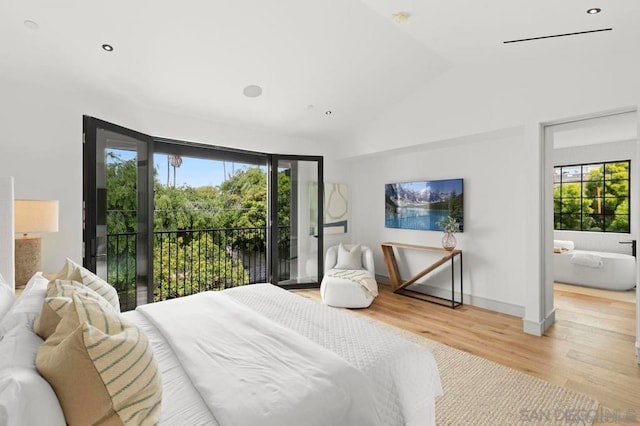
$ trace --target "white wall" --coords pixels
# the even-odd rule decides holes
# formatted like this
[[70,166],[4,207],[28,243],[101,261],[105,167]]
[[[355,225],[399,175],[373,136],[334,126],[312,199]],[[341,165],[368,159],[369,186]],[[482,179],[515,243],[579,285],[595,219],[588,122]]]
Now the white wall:
[[[0,127],[2,134],[0,141],[0,160],[2,164],[2,175],[15,177],[15,198],[54,199],[60,200],[60,225],[58,234],[43,234],[43,269],[47,271],[59,270],[67,256],[80,260],[82,256],[82,194],[83,180],[82,139],[82,114],[92,116],[151,135],[263,152],[286,153],[298,153],[310,155],[322,155],[329,148],[307,140],[295,139],[259,130],[233,127],[197,118],[174,115],[164,111],[151,110],[139,105],[128,104],[123,99],[114,99],[104,94],[85,91],[60,90],[43,85],[10,80],[0,78]],[[326,174],[332,181],[332,173],[336,173],[336,179],[341,179],[339,164],[326,169]]]
[[11,287],[15,289],[15,274],[14,261],[15,249],[12,239],[7,236],[13,236],[14,226],[14,210],[13,206],[14,198],[14,186],[12,177],[0,177],[0,274]]
[[[522,218],[516,226],[498,226],[497,222],[489,225],[490,232],[499,234],[498,241],[511,241],[515,231],[522,237],[517,244],[501,248],[503,255],[488,262],[471,262],[468,273],[472,275],[513,282],[516,289],[502,285],[478,287],[488,299],[525,304],[524,328],[528,333],[541,334],[552,318],[552,306],[545,307],[542,238],[542,149],[541,124],[596,113],[637,106],[640,102],[640,61],[624,52],[611,52],[606,61],[599,56],[568,50],[538,61],[505,55],[498,68],[494,63],[477,63],[459,66],[421,88],[358,130],[342,147],[341,152],[345,158],[365,158],[374,153],[382,155],[388,150],[402,148],[405,154],[384,174],[390,180],[399,180],[411,174],[432,178],[444,172],[440,160],[417,165],[415,157],[426,159],[421,152],[425,143],[445,146],[455,140],[478,137],[515,128],[524,128],[523,132],[512,140],[513,149],[503,151],[496,149],[488,150],[478,159],[485,161],[493,157],[493,164],[511,169],[513,160],[517,162],[518,184],[525,202],[516,202],[504,216]],[[371,202],[361,197],[354,204],[354,222],[356,236],[366,236],[370,221],[360,219]],[[465,216],[472,221],[485,207],[492,210],[494,201],[488,198],[480,202],[480,211],[472,205]],[[466,168],[455,161],[447,161],[447,176],[465,176]],[[462,247],[469,256],[487,256],[487,252],[469,247],[470,238],[466,232]],[[371,160],[371,169],[361,165],[358,170],[369,175],[372,181],[378,181],[379,165]],[[393,235],[405,242],[420,240],[413,233]],[[360,185],[366,183],[354,174],[353,181]],[[456,155],[466,155],[466,147],[455,151]],[[361,189],[354,183],[353,191],[356,195]],[[508,270],[498,264],[516,265]],[[523,293],[520,297],[514,297],[512,291]],[[474,238],[488,238],[482,234]]]
[[350,162],[347,160],[336,158],[337,150],[333,149],[329,143],[324,159],[324,181],[334,183],[343,183],[349,185],[348,206],[348,221],[347,232],[342,234],[324,234],[324,252],[329,247],[343,243],[347,243],[354,242],[353,229],[353,188],[350,181],[351,179]]
[[[525,258],[508,255],[513,252],[520,251],[525,241],[523,212],[526,207],[525,196],[521,189],[527,183],[522,174],[521,164],[526,160],[524,155],[522,129],[507,132],[472,136],[434,147],[430,144],[414,148],[411,153],[395,152],[352,160],[353,212],[355,240],[373,248],[377,274],[388,277],[379,243],[387,241],[441,247],[442,232],[385,228],[384,196],[385,184],[398,182],[460,178],[464,178],[464,232],[456,234],[457,248],[463,250],[464,290],[467,304],[473,296],[473,303],[516,315],[524,316],[525,290],[522,272],[525,268]],[[401,250],[398,259],[401,275],[407,278],[424,269],[442,255],[425,252]],[[427,285],[450,289],[450,266],[443,266],[440,273],[421,282]],[[456,264],[456,277],[459,270]]]
[[504,57],[498,68],[494,62],[466,64],[456,67],[422,87],[417,88],[414,94],[388,108],[385,112],[360,128],[352,137],[345,139],[340,148],[341,157],[352,157],[404,147],[408,147],[525,125],[536,127],[536,133],[531,135],[537,140],[537,125],[541,122],[549,122],[596,112],[636,105],[640,102],[640,61],[626,54],[610,55],[605,62],[597,54],[574,57],[567,51],[552,67],[547,63]]
[[[553,150],[553,165],[565,165],[594,163],[607,161],[630,160],[632,172],[637,165],[637,142],[632,140],[580,146]],[[577,249],[631,254],[631,245],[620,245],[619,241],[629,241],[633,239],[637,239],[638,227],[640,223],[640,203],[637,197],[631,196],[631,216],[630,220],[631,230],[630,234],[616,233],[563,231],[554,230],[554,239],[574,241]],[[631,189],[635,188],[640,182],[631,182]]]

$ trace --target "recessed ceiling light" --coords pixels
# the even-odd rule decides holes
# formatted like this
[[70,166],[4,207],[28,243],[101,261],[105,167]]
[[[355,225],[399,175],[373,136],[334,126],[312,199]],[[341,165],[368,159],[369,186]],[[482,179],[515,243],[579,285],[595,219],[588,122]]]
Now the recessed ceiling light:
[[590,8],[592,9],[588,9],[587,12],[589,14],[597,14],[601,12],[601,9],[599,8]]
[[325,115],[329,116],[333,113],[332,112],[331,110],[327,110],[326,112],[325,110]]
[[243,93],[246,97],[253,98],[258,97],[262,94],[262,90],[263,91],[261,87],[257,85],[248,85],[243,89]]
[[103,44],[102,47],[102,49],[108,52],[112,52],[114,50],[113,46],[112,46],[108,44]]
[[24,23],[25,27],[32,30],[36,30],[39,29],[39,25],[34,21],[30,20],[25,20]]
[[403,11],[398,11],[400,12],[393,13],[392,16],[395,22],[401,24],[406,23],[411,15],[409,12]]

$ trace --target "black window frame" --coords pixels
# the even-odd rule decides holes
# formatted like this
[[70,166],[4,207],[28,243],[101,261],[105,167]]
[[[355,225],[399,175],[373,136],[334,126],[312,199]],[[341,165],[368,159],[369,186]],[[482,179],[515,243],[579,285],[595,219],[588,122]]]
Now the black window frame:
[[[554,194],[553,199],[554,209],[553,213],[554,219],[554,231],[593,232],[631,234],[631,159],[624,160],[608,161],[596,161],[585,163],[558,165],[553,167],[554,175],[553,181],[554,189]],[[629,206],[627,214],[627,221],[628,227],[626,231],[612,230],[607,230],[607,218],[611,216],[606,214],[605,208],[601,213],[592,213],[591,216],[601,216],[602,230],[585,229],[584,224],[584,215],[583,208],[585,199],[591,199],[585,196],[584,191],[584,183],[593,182],[585,178],[584,167],[598,165],[602,167],[603,173],[602,185],[603,189],[603,194],[599,197],[603,202],[608,198],[606,190],[608,181],[611,182],[627,181],[627,201]],[[563,197],[563,184],[580,184],[580,229],[570,228],[557,228],[556,225],[562,222],[562,204],[563,199],[576,199],[579,197]],[[618,164],[621,163],[627,163],[627,179],[607,179],[606,166],[610,164]],[[563,169],[568,168],[577,168],[580,167],[580,180],[563,181],[564,176]],[[555,187],[560,185],[560,197],[555,197]],[[558,182],[554,177],[558,168],[560,170]],[[559,200],[560,211],[555,211]],[[612,216],[625,216],[623,215],[615,214]],[[556,220],[560,216],[560,221]]]

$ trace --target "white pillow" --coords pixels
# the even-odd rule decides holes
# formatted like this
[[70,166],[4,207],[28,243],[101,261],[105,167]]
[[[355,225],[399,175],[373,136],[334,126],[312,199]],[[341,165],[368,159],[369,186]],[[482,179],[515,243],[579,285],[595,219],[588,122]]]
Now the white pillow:
[[0,371],[6,368],[25,367],[31,367],[35,368],[35,360],[37,352],[43,340],[35,334],[32,330],[28,328],[27,324],[18,324],[6,333],[4,336],[0,337]]
[[[27,322],[16,324],[10,331],[0,338],[0,425],[16,426],[27,425],[65,425],[65,420],[56,395],[49,384],[37,371],[35,365],[36,354],[43,341],[30,329]],[[23,314],[22,318],[26,318]]]
[[338,250],[337,262],[335,268],[333,269],[355,270],[362,270],[362,252],[360,244],[356,245],[349,250],[340,243]]
[[0,322],[3,318],[8,312],[14,303],[16,298],[13,289],[7,283],[3,281],[0,274]]
[[39,425],[64,426],[66,422],[55,393],[49,384],[37,371],[34,367],[16,367],[16,368],[0,370],[0,425],[7,426]]
[[30,279],[21,295],[15,301],[8,312],[0,321],[0,337],[4,336],[9,331],[17,325],[25,325],[29,328],[33,328],[33,322],[41,310],[47,290],[48,280],[38,273]]

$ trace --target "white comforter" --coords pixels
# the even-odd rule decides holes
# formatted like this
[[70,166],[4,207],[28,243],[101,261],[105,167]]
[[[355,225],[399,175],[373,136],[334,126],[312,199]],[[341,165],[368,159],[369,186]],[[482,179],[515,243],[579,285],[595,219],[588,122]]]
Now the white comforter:
[[366,376],[337,355],[293,331],[277,324],[227,296],[224,292],[208,292],[166,302],[142,306],[138,310],[150,320],[165,337],[180,360],[191,381],[220,425],[272,426],[293,425],[341,426],[358,425],[381,425],[371,385]]
[[[422,426],[435,424],[435,397],[442,394],[441,384],[433,356],[427,349],[412,343],[345,310],[327,307],[269,284],[257,284],[225,290],[224,294],[238,303],[284,328],[291,330],[312,342],[329,350],[366,375],[375,388],[374,399],[382,424],[391,426],[395,425]],[[218,425],[216,408],[207,408],[185,370],[185,361],[179,357],[156,326],[141,313],[145,308],[140,307],[137,311],[124,313],[125,317],[141,326],[151,341],[162,372],[163,396],[161,425]],[[237,317],[223,325],[233,331]],[[154,306],[169,305],[174,302],[161,302]],[[171,321],[173,314],[166,313],[167,320]],[[188,307],[182,310],[194,311]]]

